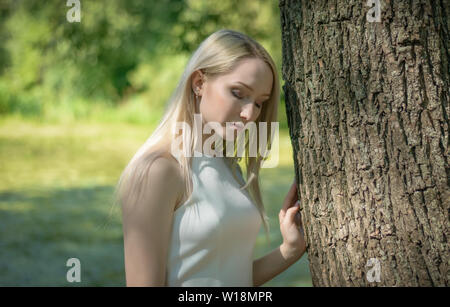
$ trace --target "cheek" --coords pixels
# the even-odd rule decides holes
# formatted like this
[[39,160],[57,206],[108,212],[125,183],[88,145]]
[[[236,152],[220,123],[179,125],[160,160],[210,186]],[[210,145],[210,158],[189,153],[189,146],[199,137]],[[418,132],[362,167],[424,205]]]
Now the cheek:
[[201,103],[200,110],[202,116],[206,122],[214,121],[223,124],[230,118],[235,111],[238,106],[227,94],[225,90],[212,92],[212,91],[207,92],[204,97],[205,101]]

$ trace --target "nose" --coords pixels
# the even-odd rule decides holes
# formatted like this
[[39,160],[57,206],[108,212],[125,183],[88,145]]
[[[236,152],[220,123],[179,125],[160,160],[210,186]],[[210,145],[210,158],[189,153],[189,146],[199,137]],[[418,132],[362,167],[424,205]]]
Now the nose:
[[241,111],[240,116],[244,123],[245,124],[246,122],[254,120],[254,116],[255,116],[257,111],[256,108],[253,103],[249,103],[244,105],[243,104]]

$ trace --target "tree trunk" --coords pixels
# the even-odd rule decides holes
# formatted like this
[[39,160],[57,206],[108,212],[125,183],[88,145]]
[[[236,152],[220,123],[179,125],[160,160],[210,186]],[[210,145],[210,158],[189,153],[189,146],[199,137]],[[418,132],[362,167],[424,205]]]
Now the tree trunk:
[[[311,273],[314,286],[449,286],[449,247],[447,241],[449,234],[450,172],[448,161],[449,141],[449,38],[448,25],[449,1],[340,0],[328,1],[296,1],[280,0],[283,56],[282,69],[288,121],[294,152],[294,160]],[[380,22],[374,21],[376,2],[380,3]],[[367,2],[375,3],[368,7]]]

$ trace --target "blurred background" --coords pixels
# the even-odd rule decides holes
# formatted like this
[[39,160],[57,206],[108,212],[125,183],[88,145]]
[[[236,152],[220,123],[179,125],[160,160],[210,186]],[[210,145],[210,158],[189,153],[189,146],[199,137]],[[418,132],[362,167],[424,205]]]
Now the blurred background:
[[[120,210],[112,204],[114,187],[124,167],[156,126],[191,54],[203,39],[216,30],[227,28],[243,32],[260,42],[274,58],[281,81],[281,39],[278,0],[160,0],[156,1],[142,0],[80,0],[80,22],[69,22],[66,15],[70,8],[65,0],[0,0],[0,286],[125,286],[125,281],[122,228]],[[270,218],[270,245],[266,243],[263,227],[256,243],[255,259],[264,255],[282,243],[278,221],[278,214],[285,196],[295,176],[283,96],[279,108],[280,136],[280,163],[277,168],[262,169],[260,180],[266,209]],[[263,286],[312,286],[306,253],[298,262]],[[78,258],[81,263],[81,283],[69,283],[66,279],[68,258]]]

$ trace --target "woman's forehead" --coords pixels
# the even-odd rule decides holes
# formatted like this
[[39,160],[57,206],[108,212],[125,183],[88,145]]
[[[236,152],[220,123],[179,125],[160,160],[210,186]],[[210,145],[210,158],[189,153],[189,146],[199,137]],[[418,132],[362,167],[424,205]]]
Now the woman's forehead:
[[229,73],[222,76],[222,81],[226,81],[232,83],[237,83],[248,87],[252,90],[261,93],[261,95],[269,93],[272,86],[273,78],[272,71],[269,65],[263,61],[259,59],[244,59],[236,66],[234,70]]

